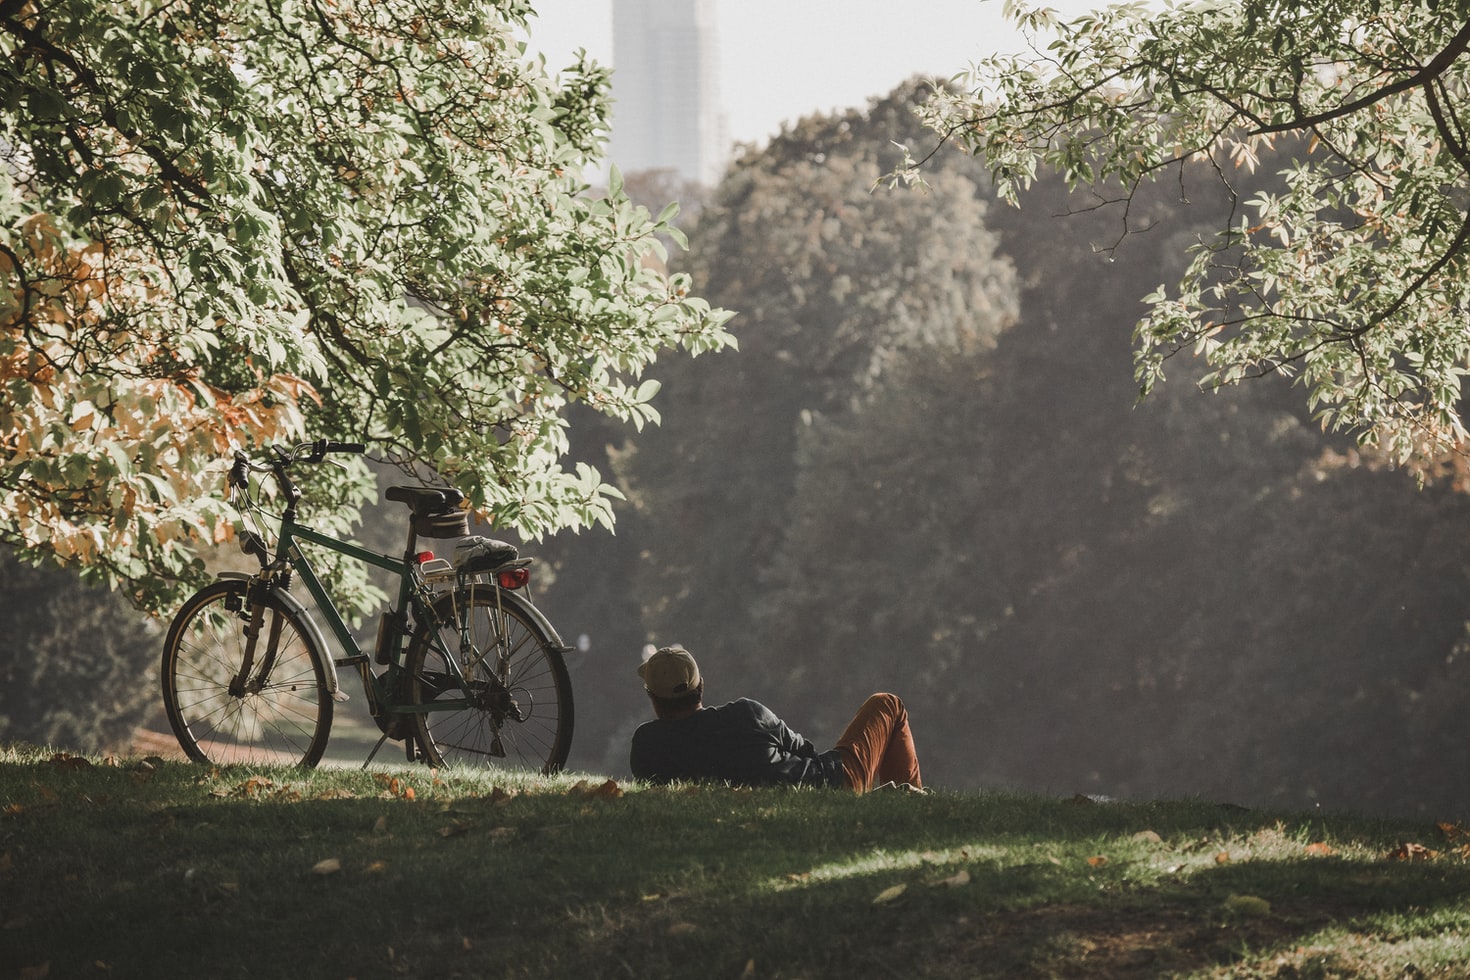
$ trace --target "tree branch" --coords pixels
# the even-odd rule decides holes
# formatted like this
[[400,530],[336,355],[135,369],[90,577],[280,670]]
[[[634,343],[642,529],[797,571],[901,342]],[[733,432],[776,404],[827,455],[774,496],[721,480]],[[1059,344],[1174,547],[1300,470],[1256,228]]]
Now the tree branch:
[[1378,89],[1368,95],[1327,111],[1278,123],[1261,125],[1252,132],[1257,135],[1287,132],[1315,127],[1339,118],[1352,115],[1392,96],[1420,86],[1425,86],[1444,73],[1470,46],[1470,22],[1467,22],[1438,55],[1412,75]]

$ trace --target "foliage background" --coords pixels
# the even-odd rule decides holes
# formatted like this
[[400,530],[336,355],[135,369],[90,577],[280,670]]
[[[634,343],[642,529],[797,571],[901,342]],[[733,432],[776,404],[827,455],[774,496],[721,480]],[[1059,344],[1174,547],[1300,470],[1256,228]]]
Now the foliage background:
[[[909,702],[928,780],[947,787],[1011,787],[1144,798],[1196,794],[1233,803],[1444,815],[1470,811],[1464,695],[1470,570],[1461,548],[1470,500],[1447,485],[1423,488],[1310,421],[1300,393],[1274,377],[1206,395],[1186,382],[1165,384],[1140,403],[1131,376],[1131,330],[1147,291],[1183,270],[1184,244],[1218,223],[1223,206],[1206,173],[1138,196],[1132,217],[1152,230],[1123,238],[1109,216],[1071,212],[1088,205],[1054,180],[1041,180],[1019,210],[993,205],[979,166],[961,155],[936,157],[928,196],[903,195],[917,220],[900,228],[886,221],[887,191],[869,192],[904,130],[910,89],[861,111],[807,119],[736,163],[701,214],[687,258],[718,304],[739,310],[740,352],[678,365],[664,379],[664,426],[632,438],[581,429],[587,451],[609,450],[627,496],[616,534],[550,541],[558,579],[545,603],[565,633],[590,637],[590,652],[573,658],[580,725],[572,763],[622,774],[629,731],[648,714],[632,671],[643,643],[684,642],[702,659],[712,702],[756,696],[818,741],[834,740],[863,694],[892,688]],[[972,342],[957,345],[945,326],[959,295],[976,311]],[[890,290],[894,255],[914,260],[906,274],[927,276],[924,290]],[[886,247],[847,247],[890,229],[901,239]]]
[[[1142,295],[1182,274],[1186,245],[1219,226],[1224,204],[1206,182],[1143,189],[1134,202],[1137,233],[1124,238],[1104,214],[1059,215],[1093,203],[1040,178],[1020,211],[997,206],[981,165],[957,153],[934,158],[927,195],[873,189],[899,161],[896,143],[921,141],[912,85],[862,110],[809,118],[740,158],[690,223],[691,252],[672,258],[714,305],[739,310],[740,352],[659,363],[661,428],[637,431],[573,405],[569,458],[594,464],[626,493],[615,533],[563,534],[525,548],[546,560],[539,600],[570,642],[579,716],[572,766],[623,775],[628,734],[648,714],[633,671],[644,643],[684,642],[702,659],[712,700],[756,696],[820,742],[834,739],[862,694],[887,687],[910,703],[928,781],[951,788],[998,787],[1142,797],[1196,794],[1228,802],[1452,817],[1470,813],[1470,723],[1463,711],[1470,633],[1470,568],[1462,554],[1470,500],[1448,485],[1418,486],[1311,422],[1301,394],[1274,378],[1207,395],[1173,381],[1137,404],[1131,346]],[[4,737],[76,738],[63,728],[16,730]],[[1271,190],[1277,161],[1266,154],[1256,180]],[[48,649],[25,639],[22,657]],[[391,543],[397,531],[366,529]]]

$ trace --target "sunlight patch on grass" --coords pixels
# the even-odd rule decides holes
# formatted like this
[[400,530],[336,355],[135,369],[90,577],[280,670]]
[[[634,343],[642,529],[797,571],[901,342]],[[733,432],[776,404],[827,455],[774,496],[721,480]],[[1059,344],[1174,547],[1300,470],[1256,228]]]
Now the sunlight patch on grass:
[[846,861],[826,863],[802,872],[768,880],[764,886],[774,891],[789,891],[816,885],[898,871],[905,871],[931,867],[937,870],[956,865],[972,865],[978,862],[1006,860],[1007,851],[1001,847],[975,843],[939,850],[888,851],[880,849],[857,855]]
[[1255,957],[1213,970],[1201,977],[1235,978],[1243,976],[1352,977],[1362,980],[1398,980],[1404,977],[1443,975],[1439,971],[1460,969],[1470,957],[1470,937],[1452,934],[1397,940],[1362,934],[1341,926],[1335,926],[1302,938],[1292,948]]

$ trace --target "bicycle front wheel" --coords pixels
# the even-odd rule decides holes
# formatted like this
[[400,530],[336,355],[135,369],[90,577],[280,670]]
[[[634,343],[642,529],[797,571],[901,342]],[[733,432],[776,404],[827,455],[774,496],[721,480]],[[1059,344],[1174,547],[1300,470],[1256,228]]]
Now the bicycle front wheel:
[[247,631],[252,617],[247,581],[223,580],[201,590],[185,603],[170,627],[165,644],[161,671],[165,708],[171,726],[186,754],[195,761],[216,764],[293,764],[313,767],[323,755],[330,729],[334,702],[328,688],[324,657],[296,612],[272,596],[262,607],[257,642],[246,670]]
[[559,642],[537,614],[514,597],[491,586],[471,586],[440,598],[436,608],[439,625],[416,630],[406,662],[420,746],[429,765],[504,766],[548,774],[561,770],[568,755],[574,722],[571,684]]

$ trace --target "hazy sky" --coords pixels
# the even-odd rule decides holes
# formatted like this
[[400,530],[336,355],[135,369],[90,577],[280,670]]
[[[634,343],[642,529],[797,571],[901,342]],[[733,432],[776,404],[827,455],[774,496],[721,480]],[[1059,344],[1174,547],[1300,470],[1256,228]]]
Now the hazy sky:
[[[779,130],[781,123],[810,113],[865,105],[871,96],[886,94],[903,80],[917,73],[948,76],[965,69],[972,60],[999,51],[1021,50],[1021,38],[1001,16],[1002,0],[715,0],[720,63],[720,86],[729,140],[758,143]],[[596,61],[613,66],[611,15],[612,0],[537,0],[538,17],[531,23],[531,44],[545,53],[552,72],[565,65],[576,48],[585,48]],[[1107,4],[1102,0],[1046,0],[1066,20]]]

